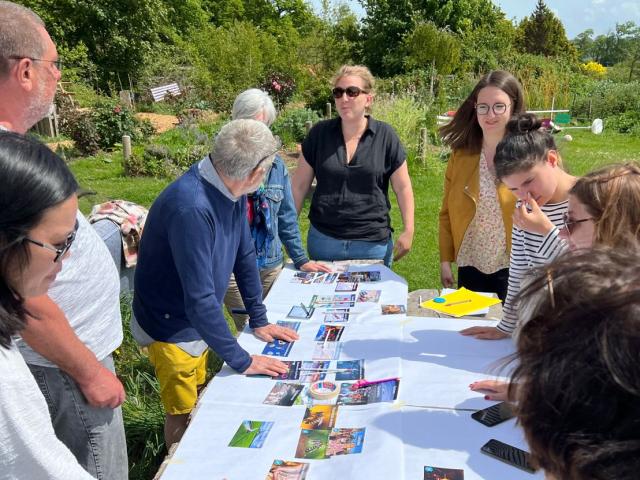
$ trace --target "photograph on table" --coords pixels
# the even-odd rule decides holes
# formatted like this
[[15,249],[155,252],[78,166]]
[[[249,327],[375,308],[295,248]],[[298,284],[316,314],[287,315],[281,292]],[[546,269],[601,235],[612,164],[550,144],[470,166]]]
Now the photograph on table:
[[406,313],[406,309],[404,305],[400,304],[385,304],[381,305],[381,311],[382,315],[387,315],[404,314]]
[[284,357],[288,356],[290,352],[294,342],[287,342],[283,340],[276,339],[271,342],[267,343],[263,349],[262,354],[265,355],[279,357]]
[[336,273],[329,273],[317,272],[317,275],[313,282],[315,284],[332,284],[337,278],[338,274]]
[[328,325],[324,324],[320,325],[319,329],[315,337],[315,341],[319,341],[334,342],[339,341],[343,333],[345,327],[340,325]]
[[323,319],[324,323],[348,323],[349,319],[349,313],[335,312],[324,313],[324,317]]
[[336,361],[335,380],[338,381],[359,380],[364,378],[364,358],[359,360],[354,360]]
[[358,293],[357,301],[361,303],[366,302],[371,302],[376,303],[380,300],[381,290],[363,290]]
[[292,307],[287,315],[288,318],[307,319],[311,318],[314,312],[314,306],[308,307],[301,305],[294,305]]
[[325,379],[329,369],[330,365],[330,361],[303,361],[302,365],[300,370],[299,379],[301,383],[311,383]]
[[365,386],[353,389],[354,385],[349,383],[342,383],[340,389],[337,401],[337,405],[361,405],[373,403],[390,402],[396,400],[398,392],[399,382],[399,378],[386,381]]
[[275,459],[265,479],[266,480],[305,480],[309,469],[309,464],[301,462],[280,460],[281,459]]
[[355,294],[338,294],[334,295],[314,295],[311,300],[310,304],[314,307],[327,308],[346,308],[355,306],[356,296]]
[[377,282],[381,280],[381,275],[379,271],[361,271],[359,272],[349,272],[341,273],[338,277],[338,282]]
[[263,445],[274,423],[275,422],[244,420],[231,440],[229,444],[230,447],[253,448],[261,448]]
[[464,471],[461,469],[455,469],[439,467],[429,466],[424,466],[424,480],[464,480]]
[[318,272],[295,272],[290,282],[298,284],[306,284],[304,285],[312,284],[318,275]]
[[277,376],[269,377],[275,380],[298,380],[300,377],[300,370],[302,362],[300,361],[282,361],[288,368],[287,372],[281,374]]
[[315,405],[317,406],[308,407],[305,412],[301,425],[301,429],[314,430],[328,430],[334,427],[337,419],[338,411],[338,407],[334,405]]
[[330,433],[325,456],[330,457],[338,455],[344,455],[361,453],[364,444],[365,428],[333,428]]
[[358,287],[358,283],[356,282],[338,282],[336,285],[335,292],[350,292],[357,291]]
[[312,360],[338,360],[342,349],[342,342],[319,342],[315,344],[314,350],[312,356]]
[[293,330],[298,331],[301,324],[300,322],[293,321],[279,320],[275,323],[279,326],[292,329]]
[[303,390],[304,385],[295,383],[287,383],[278,381],[274,386],[263,402],[264,404],[284,406],[289,406],[293,405],[295,401]]
[[300,435],[295,455],[296,458],[313,459],[325,459],[329,435],[329,430],[316,430],[302,429]]

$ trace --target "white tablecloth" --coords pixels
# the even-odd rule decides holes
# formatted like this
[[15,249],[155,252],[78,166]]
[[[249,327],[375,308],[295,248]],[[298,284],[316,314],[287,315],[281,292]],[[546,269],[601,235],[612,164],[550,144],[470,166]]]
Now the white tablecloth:
[[[543,478],[542,474],[528,474],[482,454],[479,447],[492,438],[526,449],[522,434],[513,419],[490,429],[469,418],[472,411],[492,405],[482,395],[469,391],[468,384],[475,380],[503,375],[509,370],[496,370],[499,359],[513,352],[511,340],[481,341],[461,336],[458,331],[467,326],[495,323],[484,321],[381,315],[380,304],[407,304],[407,282],[383,266],[353,265],[350,270],[376,270],[381,272],[381,282],[359,284],[359,290],[383,290],[378,303],[357,303],[341,337],[343,345],[340,360],[365,359],[365,375],[367,379],[401,377],[398,399],[392,403],[380,403],[361,406],[339,406],[335,428],[366,428],[363,453],[332,457],[324,460],[295,459],[295,453],[300,433],[300,426],[306,407],[297,404],[289,407],[266,405],[262,402],[275,383],[272,379],[241,376],[225,366],[205,391],[189,427],[162,476],[163,480],[188,479],[264,480],[274,459],[309,462],[308,480],[348,478],[353,479],[422,479],[425,465],[464,469],[465,479],[510,480]],[[306,285],[291,283],[294,271],[285,267],[265,301],[270,321],[284,320],[292,306],[302,302],[308,305],[313,295],[334,295],[335,283]],[[243,420],[275,422],[262,448],[236,448],[227,446]],[[323,315],[318,308],[310,320],[301,320],[300,337],[285,360],[311,360],[315,334],[322,323]],[[246,331],[239,336],[239,343],[252,354],[260,354],[265,344]]]

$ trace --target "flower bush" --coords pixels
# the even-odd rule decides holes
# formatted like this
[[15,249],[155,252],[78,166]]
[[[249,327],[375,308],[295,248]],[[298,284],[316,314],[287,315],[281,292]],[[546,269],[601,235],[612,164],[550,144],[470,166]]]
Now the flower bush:
[[290,75],[279,72],[270,72],[266,77],[261,86],[261,88],[269,94],[278,108],[279,109],[283,108],[291,98],[295,91],[296,87],[295,80]]

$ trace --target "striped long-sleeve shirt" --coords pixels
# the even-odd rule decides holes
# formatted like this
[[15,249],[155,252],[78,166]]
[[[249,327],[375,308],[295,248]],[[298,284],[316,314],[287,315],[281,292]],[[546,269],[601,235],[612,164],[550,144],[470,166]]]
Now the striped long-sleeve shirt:
[[540,206],[542,211],[554,225],[553,229],[545,236],[521,230],[514,226],[512,230],[512,245],[509,270],[508,291],[503,307],[503,319],[496,327],[503,332],[511,334],[518,324],[518,306],[515,300],[520,290],[521,283],[526,274],[533,268],[547,264],[556,257],[566,248],[565,243],[559,236],[559,230],[563,224],[563,217],[568,208],[568,201]]

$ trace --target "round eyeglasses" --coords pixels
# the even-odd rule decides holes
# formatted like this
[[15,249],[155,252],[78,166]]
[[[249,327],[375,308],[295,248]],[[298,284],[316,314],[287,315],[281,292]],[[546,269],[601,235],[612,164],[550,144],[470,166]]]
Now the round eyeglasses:
[[495,115],[502,115],[506,113],[507,109],[511,104],[500,103],[496,103],[491,105],[484,103],[479,103],[474,106],[478,115],[487,115],[491,109]]
[[563,228],[571,235],[573,232],[575,228],[576,224],[577,224],[589,221],[593,221],[593,218],[590,217],[582,219],[570,220],[568,212],[565,212],[563,216]]

